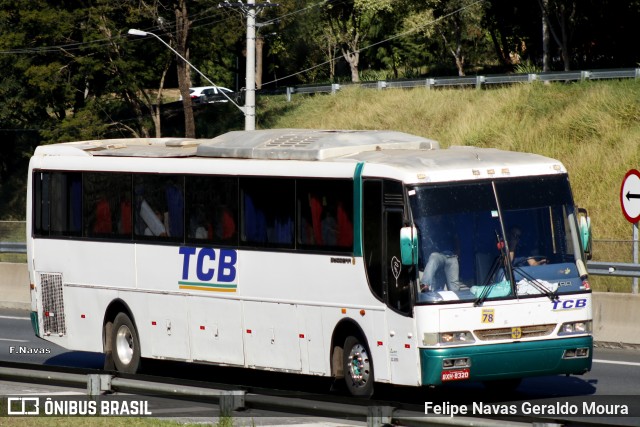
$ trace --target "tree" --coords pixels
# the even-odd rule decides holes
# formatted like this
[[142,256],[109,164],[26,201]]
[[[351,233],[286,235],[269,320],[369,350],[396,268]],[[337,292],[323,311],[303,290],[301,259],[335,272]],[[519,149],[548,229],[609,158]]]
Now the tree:
[[485,49],[484,43],[486,31],[481,26],[483,18],[483,9],[477,0],[436,0],[431,3],[437,21],[436,28],[442,39],[444,48],[453,58],[459,76],[464,76],[467,58],[472,55],[476,56]]
[[548,46],[550,33],[559,48],[565,71],[569,71],[571,67],[570,39],[576,23],[577,3],[573,0],[538,0],[542,15],[542,22],[543,46],[545,69],[546,71],[549,67],[547,63],[551,60]]
[[[191,22],[189,18],[189,10],[187,6],[187,0],[170,0],[164,3],[159,0],[141,0],[140,3],[148,12],[160,29],[170,40],[168,44],[182,57],[189,60],[189,41]],[[177,58],[176,63],[179,90],[182,98],[186,138],[195,138],[195,123],[190,93],[191,82],[189,65],[179,58]],[[173,27],[173,31],[168,27]]]

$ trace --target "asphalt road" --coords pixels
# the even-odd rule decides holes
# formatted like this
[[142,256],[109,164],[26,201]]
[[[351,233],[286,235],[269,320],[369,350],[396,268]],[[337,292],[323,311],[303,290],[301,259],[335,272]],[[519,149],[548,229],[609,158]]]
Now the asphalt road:
[[[629,349],[611,349],[595,347],[592,371],[582,376],[550,376],[525,379],[516,391],[505,396],[490,393],[479,383],[456,383],[433,389],[417,389],[377,385],[374,398],[395,402],[414,410],[423,406],[425,401],[444,402],[448,401],[469,402],[481,400],[492,403],[503,403],[527,401],[578,401],[594,398],[614,403],[630,397],[637,401],[639,408],[632,408],[640,413],[640,351]],[[103,354],[71,351],[34,337],[27,311],[0,309],[0,362],[15,362],[42,365],[100,369],[103,365]],[[174,362],[144,360],[142,374],[166,376],[168,372],[172,377],[189,381],[209,381],[253,387],[274,387],[294,393],[300,391],[323,394],[333,385],[329,379],[232,368],[225,368]],[[602,425],[639,425],[640,418],[616,417],[601,417],[587,420]],[[19,347],[46,349],[46,354],[20,354],[15,350]]]

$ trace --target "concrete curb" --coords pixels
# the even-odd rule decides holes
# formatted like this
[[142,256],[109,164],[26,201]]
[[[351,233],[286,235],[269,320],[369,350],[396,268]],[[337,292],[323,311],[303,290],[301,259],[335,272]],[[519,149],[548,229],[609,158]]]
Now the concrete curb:
[[30,299],[30,282],[26,263],[0,263],[0,308],[4,308],[30,310],[31,306]]

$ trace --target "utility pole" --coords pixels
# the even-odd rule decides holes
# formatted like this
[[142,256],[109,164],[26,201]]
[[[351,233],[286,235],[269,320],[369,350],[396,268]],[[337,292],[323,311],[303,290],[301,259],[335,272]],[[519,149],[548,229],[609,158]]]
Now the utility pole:
[[255,0],[247,0],[246,17],[247,21],[246,42],[246,49],[247,53],[246,62],[246,83],[245,106],[245,130],[255,130],[255,93],[256,89],[255,80],[255,60],[256,38],[256,15]]
[[256,108],[255,103],[256,81],[256,11],[265,7],[279,6],[278,4],[266,3],[255,4],[255,0],[247,0],[247,4],[240,2],[236,2],[232,3],[227,1],[219,4],[219,7],[239,7],[246,16],[247,27],[246,34],[246,70],[245,104],[244,108],[245,118],[245,130],[249,131],[255,130]]

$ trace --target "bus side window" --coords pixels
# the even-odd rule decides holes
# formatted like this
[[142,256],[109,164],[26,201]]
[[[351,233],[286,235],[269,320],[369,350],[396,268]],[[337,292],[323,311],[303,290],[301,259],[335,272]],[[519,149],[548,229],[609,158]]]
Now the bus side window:
[[137,238],[182,241],[183,233],[184,201],[183,195],[184,181],[183,176],[171,175],[136,174],[133,183],[135,196],[133,209],[134,213],[134,229]]
[[50,209],[50,235],[65,236],[79,236],[81,233],[82,221],[82,189],[81,185],[82,179],[81,173],[76,172],[51,173],[49,209]]
[[246,245],[269,246],[285,248],[292,248],[294,243],[295,183],[294,179],[270,178],[242,178],[240,182],[243,203],[242,212],[242,242]]
[[131,238],[131,208],[130,204],[131,194],[131,175],[118,173],[93,173],[85,172],[83,179],[83,196],[85,224],[84,229],[84,236],[95,238],[123,238],[127,240]]
[[310,249],[314,248],[325,250],[352,251],[353,243],[353,226],[352,222],[353,208],[353,184],[352,180],[304,179],[299,179],[297,184],[298,234],[298,243],[302,249]]
[[238,179],[234,177],[206,176],[187,176],[185,183],[185,193],[186,219],[187,240],[196,243],[204,241],[225,245],[236,245],[238,236],[237,227],[238,197]]

